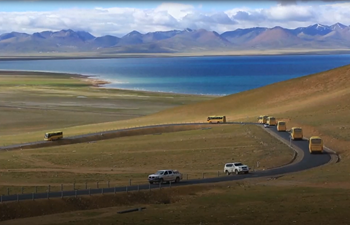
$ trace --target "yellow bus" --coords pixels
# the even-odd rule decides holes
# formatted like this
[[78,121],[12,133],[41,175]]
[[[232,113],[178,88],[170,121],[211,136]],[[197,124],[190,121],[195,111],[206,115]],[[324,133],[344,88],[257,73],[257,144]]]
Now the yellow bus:
[[299,139],[303,139],[303,132],[301,127],[292,127],[291,130],[291,138],[294,140]]
[[318,153],[322,153],[323,151],[323,140],[318,136],[312,136],[311,138],[310,136],[309,143],[309,152],[312,154],[317,152]]
[[277,131],[280,131],[278,132],[282,131],[286,131],[286,122],[284,121],[278,121],[277,124]]
[[56,132],[51,132],[45,133],[45,137],[44,140],[48,141],[52,141],[60,139],[64,138],[63,137],[63,132],[61,131],[54,131]]
[[266,115],[260,115],[258,118],[258,123],[263,124],[265,124],[267,121],[268,116]]
[[226,116],[209,116],[207,119],[208,123],[226,123]]
[[276,118],[271,116],[267,118],[267,122],[266,123],[271,126],[275,126],[277,123]]

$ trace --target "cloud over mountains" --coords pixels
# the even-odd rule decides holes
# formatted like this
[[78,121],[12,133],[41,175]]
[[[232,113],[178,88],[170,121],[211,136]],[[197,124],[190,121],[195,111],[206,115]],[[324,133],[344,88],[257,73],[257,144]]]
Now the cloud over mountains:
[[57,31],[65,29],[82,30],[89,32],[96,36],[101,36],[109,34],[116,36],[122,36],[130,32],[130,30],[136,30],[142,33],[160,31],[192,29],[204,29],[221,33],[234,30],[239,28],[262,27],[272,27],[279,26],[291,29],[298,27],[308,26],[309,24],[318,23],[329,25],[339,22],[346,24],[350,24],[350,20],[349,13],[350,3],[345,1],[322,1],[322,4],[294,4],[297,2],[309,2],[307,1],[288,1],[276,1],[276,4],[268,8],[250,7],[234,7],[223,10],[205,10],[201,8],[200,2],[182,3],[159,2],[159,6],[152,8],[118,7],[102,7],[86,8],[82,7],[64,8],[59,7],[55,10],[45,11],[13,11],[9,12],[3,11],[0,12],[0,33],[5,33],[15,31],[29,33],[40,32],[44,30],[50,30]]

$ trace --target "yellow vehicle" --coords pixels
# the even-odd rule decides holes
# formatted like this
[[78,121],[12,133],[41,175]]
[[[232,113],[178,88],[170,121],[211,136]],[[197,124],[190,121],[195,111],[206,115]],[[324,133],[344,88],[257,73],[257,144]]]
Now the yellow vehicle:
[[271,116],[272,117],[268,117],[267,120],[267,122],[266,123],[271,126],[276,126],[277,123],[276,118]]
[[226,116],[209,116],[207,119],[208,122],[211,123],[226,123]]
[[286,131],[286,122],[284,121],[278,121],[277,124],[277,131],[280,131],[278,132],[282,131]]
[[303,132],[301,127],[292,127],[291,130],[291,138],[294,140],[299,139],[303,139]]
[[265,124],[267,121],[268,116],[266,115],[260,115],[258,118],[258,123],[263,124]]
[[318,153],[322,153],[323,151],[323,140],[318,136],[312,136],[311,138],[310,136],[309,143],[309,152],[312,154],[317,152]]
[[52,141],[60,139],[64,138],[63,137],[63,132],[61,131],[54,131],[56,132],[51,132],[45,133],[45,137],[44,140],[48,141]]

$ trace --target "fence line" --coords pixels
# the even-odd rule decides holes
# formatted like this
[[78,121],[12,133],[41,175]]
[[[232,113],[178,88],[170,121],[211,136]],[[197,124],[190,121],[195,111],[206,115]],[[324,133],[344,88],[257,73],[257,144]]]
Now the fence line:
[[[11,189],[7,186],[7,195],[1,194],[0,197],[0,203],[27,200],[44,199],[57,198],[85,196],[89,196],[99,194],[116,193],[145,190],[160,189],[164,187],[170,188],[173,186],[180,186],[196,182],[199,180],[211,179],[220,178],[227,178],[225,180],[231,180],[232,175],[228,176],[223,172],[218,171],[216,172],[211,172],[196,174],[183,174],[183,179],[178,183],[172,183],[172,182],[161,184],[160,182],[158,185],[144,184],[132,184],[132,179],[129,179],[128,185],[121,186],[111,185],[110,181],[105,182],[107,186],[100,187],[100,183],[99,181],[91,183],[86,182],[82,184],[85,188],[79,189],[74,181],[71,185],[64,186],[63,184],[42,186],[35,186],[33,191],[28,193],[24,192],[28,190],[23,187],[17,187],[16,190],[20,190],[20,193],[11,194]],[[59,188],[59,190],[53,191],[53,187]],[[71,187],[71,189],[67,189],[64,187]],[[38,191],[38,187],[40,188],[40,192]],[[97,188],[92,188],[93,185]],[[242,178],[247,177],[243,175]]]

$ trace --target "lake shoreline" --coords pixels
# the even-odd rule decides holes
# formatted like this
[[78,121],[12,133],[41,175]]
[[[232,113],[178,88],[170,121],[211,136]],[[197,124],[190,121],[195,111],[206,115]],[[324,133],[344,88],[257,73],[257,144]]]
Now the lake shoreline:
[[40,75],[64,75],[72,77],[70,78],[78,79],[84,82],[89,83],[91,87],[96,88],[101,88],[115,90],[126,91],[130,92],[155,93],[159,93],[175,95],[182,96],[199,96],[218,97],[222,97],[227,95],[221,95],[199,94],[187,94],[181,93],[154,91],[142,90],[126,89],[120,88],[106,87],[105,85],[113,83],[111,82],[103,79],[97,78],[99,76],[95,75],[88,75],[71,73],[49,72],[36,71],[6,70],[0,70],[0,76],[5,75],[14,75],[12,76],[21,75],[31,76]]
[[345,54],[350,54],[350,49],[282,49],[278,50],[241,50],[222,52],[217,52],[213,51],[209,52],[179,53],[121,53],[105,55],[101,55],[92,53],[86,53],[82,52],[61,54],[33,54],[27,55],[28,54],[9,55],[11,54],[1,55],[0,53],[0,61],[9,61],[32,60],[58,60],[81,59],[103,59],[126,58],[152,58],[193,57],[207,57],[242,56],[258,56],[299,55],[322,55]]

